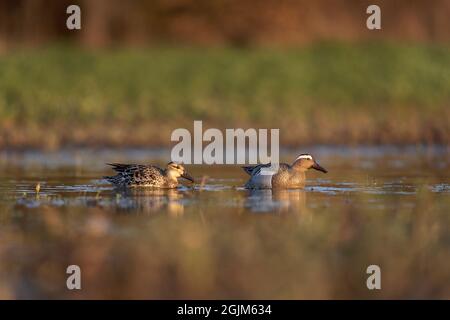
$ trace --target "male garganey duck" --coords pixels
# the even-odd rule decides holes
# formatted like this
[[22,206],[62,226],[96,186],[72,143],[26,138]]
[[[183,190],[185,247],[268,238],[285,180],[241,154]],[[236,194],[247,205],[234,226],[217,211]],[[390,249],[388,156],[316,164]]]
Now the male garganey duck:
[[173,188],[175,188],[179,185],[178,178],[181,177],[194,182],[194,179],[187,173],[185,168],[180,164],[169,162],[164,170],[160,168],[152,165],[124,164],[113,163],[108,165],[112,166],[114,171],[119,172],[114,176],[105,176],[104,178],[118,188],[135,187]]
[[292,165],[289,165],[285,163],[280,163],[279,168],[277,172],[267,170],[268,172],[261,173],[263,168],[269,168],[272,164],[264,164],[253,166],[246,166],[242,168],[250,175],[250,180],[245,184],[245,188],[252,189],[281,188],[287,189],[288,188],[298,188],[304,186],[305,178],[305,172],[311,168],[327,173],[327,170],[320,166],[313,158],[310,154],[302,154],[296,158]]

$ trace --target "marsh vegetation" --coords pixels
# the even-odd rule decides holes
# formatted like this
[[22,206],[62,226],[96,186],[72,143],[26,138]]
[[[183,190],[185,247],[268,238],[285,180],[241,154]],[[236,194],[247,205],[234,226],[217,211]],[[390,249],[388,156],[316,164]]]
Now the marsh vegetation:
[[170,145],[170,132],[179,127],[191,129],[193,120],[203,120],[205,127],[228,128],[280,128],[281,144],[295,146],[317,143],[333,144],[378,143],[449,143],[450,63],[450,49],[444,45],[376,43],[354,44],[323,43],[296,49],[164,48],[160,47],[91,52],[65,46],[23,51],[18,49],[0,57],[0,147],[34,147],[55,148],[72,145],[111,146],[141,146]]

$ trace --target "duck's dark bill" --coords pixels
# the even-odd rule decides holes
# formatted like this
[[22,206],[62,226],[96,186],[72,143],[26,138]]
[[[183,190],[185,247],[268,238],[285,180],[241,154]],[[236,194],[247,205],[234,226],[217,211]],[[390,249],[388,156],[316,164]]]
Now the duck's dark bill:
[[313,163],[315,164],[311,167],[313,168],[324,173],[327,173],[327,170],[319,165],[318,163]]
[[184,173],[180,176],[192,182],[194,182],[194,178],[187,173]]

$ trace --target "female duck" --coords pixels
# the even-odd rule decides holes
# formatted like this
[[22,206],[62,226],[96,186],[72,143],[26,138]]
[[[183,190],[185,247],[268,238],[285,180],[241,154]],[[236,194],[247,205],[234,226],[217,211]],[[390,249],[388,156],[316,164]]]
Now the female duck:
[[181,177],[194,182],[194,179],[187,173],[185,168],[180,164],[169,162],[164,170],[160,168],[152,165],[124,164],[120,164],[116,163],[110,164],[117,173],[115,176],[105,176],[104,178],[118,188],[135,187],[173,188],[175,188],[179,185],[178,178]]

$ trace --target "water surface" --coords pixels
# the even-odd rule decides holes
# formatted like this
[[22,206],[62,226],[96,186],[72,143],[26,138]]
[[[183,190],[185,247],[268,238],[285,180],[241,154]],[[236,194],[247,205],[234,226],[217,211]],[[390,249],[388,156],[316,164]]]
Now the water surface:
[[[330,173],[308,172],[308,181],[305,189],[276,191],[268,190],[250,191],[243,188],[246,176],[239,166],[188,166],[190,173],[204,183],[193,185],[187,183],[176,190],[144,190],[116,191],[101,178],[112,173],[105,162],[150,163],[164,165],[169,154],[169,150],[102,150],[80,149],[51,152],[2,152],[0,156],[0,297],[5,298],[275,298],[450,298],[450,236],[448,227],[450,220],[450,162],[448,149],[443,147],[372,147],[358,148],[318,147],[305,150],[283,150],[284,161],[290,161],[299,152],[310,152]],[[83,289],[77,292],[67,290],[65,268],[72,263],[81,266]],[[366,286],[366,267],[373,263],[382,268],[382,291],[369,291]]]

